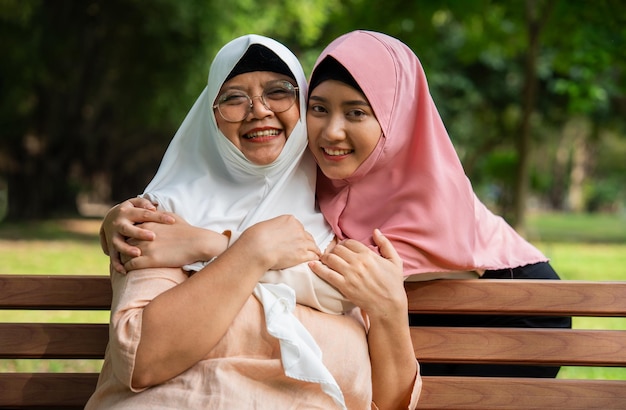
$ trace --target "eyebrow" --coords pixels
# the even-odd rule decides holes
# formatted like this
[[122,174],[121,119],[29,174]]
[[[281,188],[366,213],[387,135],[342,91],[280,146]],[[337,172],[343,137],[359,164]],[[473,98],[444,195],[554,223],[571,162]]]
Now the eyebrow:
[[[223,93],[227,91],[235,90],[240,91],[247,93],[249,92],[249,87],[246,85],[237,84],[233,84],[226,87],[222,87],[219,92],[218,95]],[[295,84],[291,81],[283,79],[275,79],[266,81],[261,84],[264,90],[271,84],[280,82],[285,81],[290,83],[294,88],[298,88],[298,84]]]
[[[371,106],[367,101],[363,100],[347,100],[349,101],[344,101],[340,104],[343,106],[358,106],[371,107]],[[320,102],[327,102],[326,98],[319,96],[313,95],[309,97],[309,100],[314,100]]]

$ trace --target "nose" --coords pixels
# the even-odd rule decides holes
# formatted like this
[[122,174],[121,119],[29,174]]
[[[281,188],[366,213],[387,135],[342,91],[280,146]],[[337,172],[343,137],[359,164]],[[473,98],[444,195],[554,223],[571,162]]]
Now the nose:
[[250,98],[251,103],[249,112],[248,117],[249,118],[251,113],[253,119],[259,119],[264,118],[268,116],[273,115],[273,111],[266,107],[263,101],[262,96],[254,96]]
[[324,138],[330,142],[339,141],[345,139],[346,135],[345,129],[345,125],[343,117],[338,115],[332,115],[324,125],[323,134]]

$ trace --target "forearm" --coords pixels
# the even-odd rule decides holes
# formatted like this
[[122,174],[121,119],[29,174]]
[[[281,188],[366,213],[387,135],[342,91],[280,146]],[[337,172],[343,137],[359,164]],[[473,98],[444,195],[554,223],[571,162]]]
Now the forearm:
[[250,254],[244,245],[235,243],[232,247],[212,263],[179,285],[158,296],[144,308],[142,321],[141,338],[137,351],[133,379],[133,387],[138,388],[159,384],[177,375],[191,367],[204,357],[211,350],[224,334],[252,292],[259,278],[267,269],[265,261],[259,258],[252,257],[242,258],[241,254]]
[[125,268],[129,271],[140,269],[165,267],[178,268],[200,262],[208,261],[221,254],[227,249],[229,240],[227,235],[210,230],[192,226],[180,220],[171,225],[155,224],[147,225],[155,236],[155,240],[138,242],[132,239],[128,241],[137,246],[141,251],[142,255],[128,260],[123,258]]
[[381,410],[392,409],[407,409],[409,404],[418,370],[408,324],[408,318],[406,314],[393,320],[381,319],[382,320],[372,319],[368,340],[372,370],[373,400]]

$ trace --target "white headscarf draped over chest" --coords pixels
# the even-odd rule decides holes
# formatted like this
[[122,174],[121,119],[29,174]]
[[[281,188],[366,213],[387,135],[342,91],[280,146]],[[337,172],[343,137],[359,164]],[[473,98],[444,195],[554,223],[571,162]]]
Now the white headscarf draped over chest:
[[[306,148],[307,143],[305,119],[307,82],[302,67],[294,54],[283,45],[271,39],[256,35],[247,35],[231,41],[218,52],[211,66],[207,85],[195,103],[171,142],[156,174],[145,190],[144,196],[158,203],[160,208],[180,215],[190,224],[219,232],[230,230],[241,232],[255,223],[285,214],[293,214],[314,237],[321,250],[325,249],[333,237],[333,233],[316,207],[314,197],[316,166],[312,157]],[[229,141],[218,128],[212,105],[228,75],[252,44],[260,44],[271,50],[286,63],[296,80],[299,88],[300,120],[288,138],[283,150],[277,159],[269,165],[256,165],[246,159],[242,152]]]

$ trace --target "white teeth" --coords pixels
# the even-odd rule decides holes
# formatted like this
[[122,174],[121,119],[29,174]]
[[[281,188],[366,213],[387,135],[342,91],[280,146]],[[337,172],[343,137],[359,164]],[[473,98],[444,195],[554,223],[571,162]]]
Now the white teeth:
[[272,129],[270,130],[266,130],[255,132],[250,133],[245,135],[246,138],[253,138],[260,137],[275,136],[279,134],[281,130]]
[[323,148],[324,151],[327,155],[336,156],[346,155],[352,152],[352,150],[342,149],[343,150],[337,149],[333,149]]

